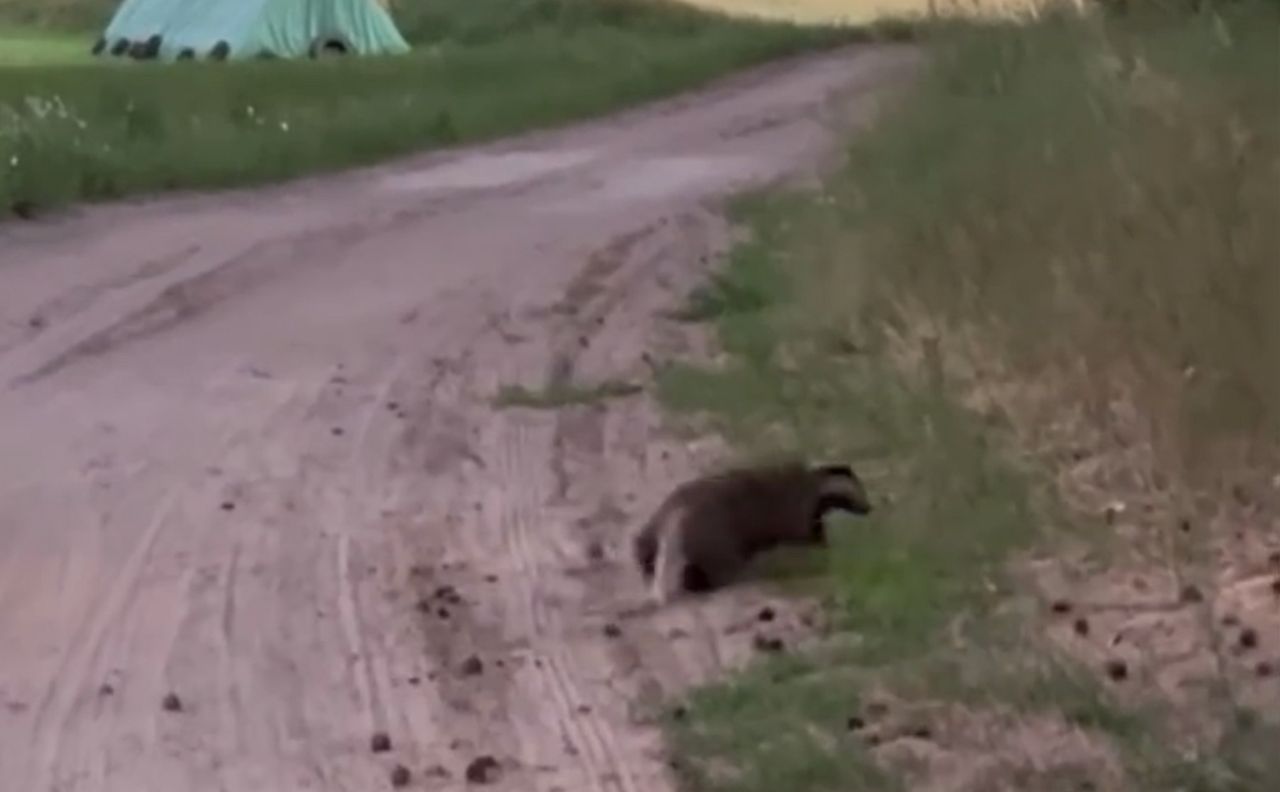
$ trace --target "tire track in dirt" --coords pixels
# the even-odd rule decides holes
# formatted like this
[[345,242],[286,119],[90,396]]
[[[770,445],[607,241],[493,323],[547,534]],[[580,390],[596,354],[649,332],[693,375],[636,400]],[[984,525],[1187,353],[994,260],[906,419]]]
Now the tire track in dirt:
[[[448,538],[446,546],[472,553],[432,576],[419,590],[422,597],[444,585],[471,595],[482,568],[492,575],[495,560],[505,593],[490,605],[503,636],[431,636],[432,645],[490,647],[489,655],[511,646],[528,647],[509,664],[519,671],[491,682],[509,702],[487,727],[474,727],[469,747],[508,762],[509,789],[643,791],[666,782],[655,732],[637,727],[632,702],[673,692],[720,669],[724,625],[744,618],[742,603],[708,602],[714,614],[680,619],[688,649],[672,649],[662,628],[631,621],[622,636],[611,634],[621,612],[634,607],[641,588],[630,584],[623,529],[641,513],[617,509],[616,481],[643,481],[638,454],[656,441],[659,430],[651,401],[636,397],[553,410],[510,408],[494,412],[487,399],[503,384],[566,384],[577,377],[578,358],[605,349],[605,365],[587,376],[648,376],[643,357],[654,345],[653,333],[636,333],[636,323],[653,326],[653,312],[696,282],[701,273],[687,261],[709,258],[711,240],[725,238],[716,214],[705,210],[624,234],[592,255],[553,307],[517,332],[524,340],[494,376],[460,374],[459,404],[449,406],[454,423],[479,429],[478,456],[497,461],[482,481],[457,475],[429,488],[454,493],[454,501],[492,503],[493,488],[503,491],[499,505],[447,522],[458,531],[474,531],[502,548],[494,556],[491,543]],[[473,361],[498,360],[503,335],[495,330],[475,342]],[[671,477],[692,467],[687,450],[674,445],[662,455]],[[621,430],[647,412],[649,427],[627,439],[642,446],[610,446]],[[453,631],[477,630],[474,622],[452,620]],[[741,659],[749,648],[744,637],[731,652]],[[535,725],[504,734],[503,723]],[[594,529],[600,514],[613,514],[610,524]],[[611,457],[618,452],[629,477]]]

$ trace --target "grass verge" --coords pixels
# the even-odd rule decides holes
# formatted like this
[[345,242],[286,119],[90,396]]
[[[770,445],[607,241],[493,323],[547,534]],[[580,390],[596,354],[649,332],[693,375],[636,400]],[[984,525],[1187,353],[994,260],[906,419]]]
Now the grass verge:
[[850,149],[849,163],[816,194],[757,196],[739,211],[753,237],[680,313],[686,320],[713,321],[728,362],[712,370],[676,365],[662,379],[667,402],[738,441],[745,455],[783,451],[851,459],[886,504],[871,519],[839,531],[811,590],[831,603],[836,627],[825,647],[809,655],[761,661],[740,676],[695,692],[667,725],[684,788],[698,792],[847,789],[1246,792],[1280,785],[1280,705],[1280,531],[1275,488],[1280,370],[1280,240],[1277,229],[1280,116],[1274,4],[1244,2],[1199,13],[1152,11],[1109,20],[1056,12],[1019,24],[957,24],[937,32],[931,64],[917,89]]
[[765,60],[848,39],[855,33],[727,18],[660,0],[533,0],[468,2],[452,1],[403,7],[400,23],[416,46],[412,56],[327,63],[302,62],[75,65],[5,69],[0,80],[0,213],[27,214],[57,204],[178,188],[219,188],[277,180],[307,173],[370,163],[397,154],[491,138],[577,119],[697,86],[718,75]]

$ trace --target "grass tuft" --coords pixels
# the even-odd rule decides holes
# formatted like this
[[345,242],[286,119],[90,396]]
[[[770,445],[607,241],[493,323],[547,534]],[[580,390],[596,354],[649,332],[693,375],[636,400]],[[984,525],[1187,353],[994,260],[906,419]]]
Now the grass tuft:
[[557,383],[540,390],[532,390],[520,385],[503,385],[494,399],[495,405],[500,408],[521,407],[539,409],[558,409],[570,406],[595,404],[603,401],[630,396],[642,392],[643,388],[637,384],[620,380],[609,380],[593,385],[582,385],[571,383]]

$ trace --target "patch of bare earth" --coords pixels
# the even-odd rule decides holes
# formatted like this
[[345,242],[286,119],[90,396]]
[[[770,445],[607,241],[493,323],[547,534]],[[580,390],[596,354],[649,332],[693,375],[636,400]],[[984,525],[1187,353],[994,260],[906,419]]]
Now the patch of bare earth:
[[1280,527],[1279,492],[1265,493],[1254,503],[1238,501],[1229,488],[1213,491],[1177,487],[1175,472],[1162,467],[1161,456],[1132,409],[1119,398],[1108,409],[1111,426],[1124,428],[1103,435],[1069,414],[1057,428],[1059,435],[1071,438],[1069,449],[1049,449],[1058,460],[1057,487],[1078,517],[1100,523],[1105,539],[1082,554],[1066,551],[1053,560],[1033,563],[1032,572],[1046,601],[1068,610],[1049,620],[1049,633],[1058,648],[1095,669],[1122,700],[1154,702],[1168,709],[1166,725],[1192,745],[1211,745],[1244,709],[1280,724],[1280,682],[1273,670],[1280,659]]
[[1002,368],[976,335],[922,320],[895,341],[895,355],[904,371],[918,377],[932,377],[959,393],[972,412],[1006,428],[1007,451],[1049,471],[1051,496],[1068,507],[1065,518],[1083,530],[1048,530],[1032,555],[1017,560],[1015,574],[1039,600],[1038,617],[1046,652],[1091,670],[1113,705],[1131,713],[1145,713],[1145,729],[1174,757],[1209,758],[1239,726],[1242,712],[1275,730],[1280,724],[1280,480],[1261,468],[1232,470],[1221,486],[1188,477],[1173,464],[1159,416],[1143,415],[1116,378],[1103,387],[1079,370],[1042,371],[1034,380]]
[[868,727],[866,736],[876,759],[900,773],[911,789],[923,792],[1010,792],[1034,789],[1045,792],[1079,792],[1082,788],[1102,792],[1122,792],[1128,788],[1121,760],[1108,742],[1053,715],[1027,715],[997,709],[979,710],[957,706],[916,707],[894,712]]

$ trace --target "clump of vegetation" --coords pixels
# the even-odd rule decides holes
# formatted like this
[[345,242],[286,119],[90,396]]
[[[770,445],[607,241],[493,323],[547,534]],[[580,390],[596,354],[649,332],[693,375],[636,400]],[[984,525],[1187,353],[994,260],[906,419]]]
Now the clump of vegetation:
[[542,389],[534,390],[521,385],[507,385],[500,388],[494,402],[499,408],[520,407],[539,409],[558,409],[571,406],[594,404],[608,400],[630,396],[640,393],[644,389],[639,385],[628,381],[611,379],[595,384],[579,384],[568,382],[556,382]]
[[[293,62],[143,64],[123,63],[44,64],[4,70],[0,85],[0,213],[33,211],[71,201],[104,199],[146,191],[243,185],[369,163],[397,154],[479,140],[560,123],[689,88],[729,71],[800,50],[844,40],[852,33],[728,18],[660,0],[447,0],[396,5],[393,10],[416,49],[405,57]],[[68,3],[47,8],[15,0],[0,0],[0,19],[94,27],[100,23],[97,7]]]
[[754,237],[684,312],[689,319],[713,319],[731,363],[713,371],[676,367],[664,382],[672,406],[695,411],[743,443],[853,459],[887,507],[836,536],[825,573],[811,584],[831,602],[839,629],[822,652],[764,662],[740,677],[696,693],[670,731],[686,789],[722,792],[925,789],[945,778],[953,789],[1253,791],[1280,784],[1280,761],[1264,746],[1280,739],[1273,641],[1280,538],[1280,313],[1280,61],[1275,3],[1248,0],[1193,9],[1131,6],[1122,16],[1055,9],[1008,23],[947,22],[931,31],[931,59],[918,85],[849,148],[848,162],[815,194],[759,199],[744,218]]

